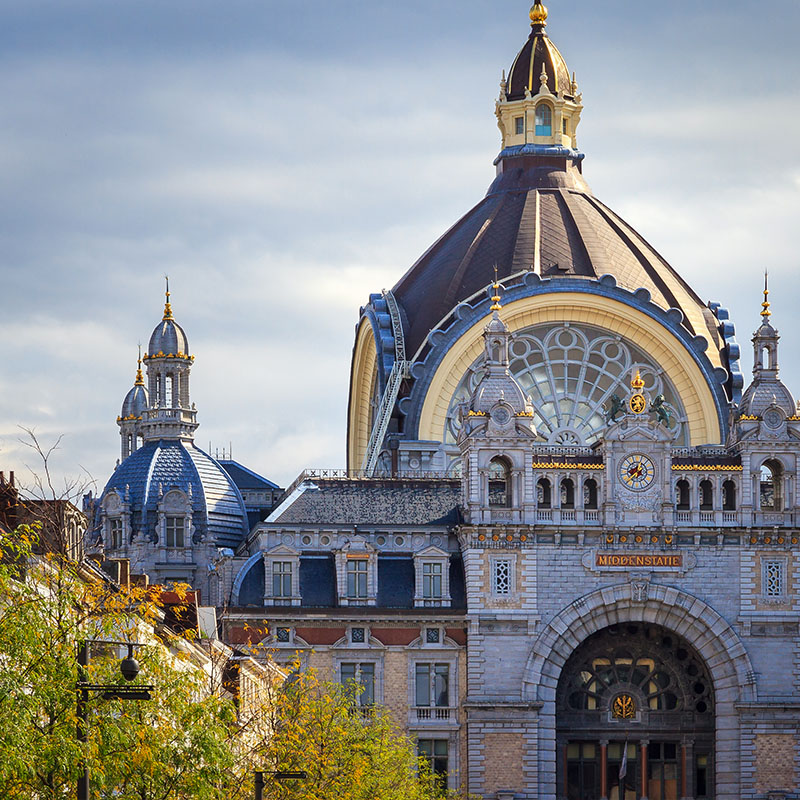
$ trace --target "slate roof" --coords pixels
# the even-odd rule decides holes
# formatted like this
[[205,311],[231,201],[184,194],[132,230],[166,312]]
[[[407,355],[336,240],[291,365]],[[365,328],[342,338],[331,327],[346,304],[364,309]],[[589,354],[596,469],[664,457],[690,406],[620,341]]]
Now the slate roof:
[[[683,312],[687,329],[708,339],[711,362],[726,363],[717,355],[723,347],[713,314],[691,288],[653,248],[622,219],[593,196],[577,168],[565,160],[518,156],[501,158],[500,172],[484,199],[462,217],[406,273],[392,290],[402,310],[407,353],[414,354],[432,329],[458,304],[484,289],[491,280],[495,263],[502,278],[533,267],[536,240],[539,239],[542,276],[591,279],[610,273],[621,287],[634,291],[646,287],[654,302],[666,310],[675,306]],[[537,226],[537,193],[540,222]]]
[[378,525],[453,525],[459,522],[459,506],[461,495],[461,484],[459,480],[437,479],[383,479],[309,479],[301,483],[268,517],[267,522],[287,524]]
[[279,486],[244,466],[238,462],[228,459],[222,459],[218,462],[225,470],[240,490],[276,490],[280,488]]
[[210,536],[219,546],[235,548],[249,532],[245,507],[240,492],[229,476],[215,460],[191,443],[163,440],[147,443],[133,453],[117,468],[104,489],[104,494],[116,489],[132,506],[132,528],[138,535],[141,531],[155,540],[159,495],[175,488],[188,492],[191,485],[196,541]]

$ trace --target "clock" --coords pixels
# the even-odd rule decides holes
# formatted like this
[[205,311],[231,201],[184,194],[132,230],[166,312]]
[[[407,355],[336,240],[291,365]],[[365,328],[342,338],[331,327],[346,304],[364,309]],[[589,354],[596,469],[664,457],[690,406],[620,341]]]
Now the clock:
[[650,487],[655,479],[655,466],[652,460],[645,455],[637,454],[632,454],[627,456],[620,462],[619,469],[619,480],[627,487],[636,491],[641,491]]

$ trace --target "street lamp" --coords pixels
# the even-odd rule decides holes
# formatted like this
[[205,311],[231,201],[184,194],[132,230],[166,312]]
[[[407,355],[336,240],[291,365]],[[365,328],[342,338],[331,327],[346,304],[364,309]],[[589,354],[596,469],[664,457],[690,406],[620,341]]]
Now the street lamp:
[[[296,779],[303,780],[307,778],[307,771],[275,771],[266,774],[271,775],[276,781],[281,782],[285,780],[291,780]],[[263,800],[264,784],[264,771],[255,771],[255,800]]]
[[[92,684],[88,683],[89,645],[95,644],[124,646],[128,648],[127,656],[121,660],[119,667],[122,677],[127,681],[133,681],[139,673],[140,667],[133,654],[134,647],[142,647],[140,643],[105,641],[107,640],[85,640],[78,645],[77,661],[78,665],[78,680],[76,684],[77,736],[79,743],[85,744],[88,740],[88,701],[90,692],[99,692],[104,699],[141,700],[149,700],[154,687],[149,685],[131,687],[115,684]],[[82,773],[77,782],[77,800],[90,800],[90,789],[89,770],[84,756],[84,765]]]

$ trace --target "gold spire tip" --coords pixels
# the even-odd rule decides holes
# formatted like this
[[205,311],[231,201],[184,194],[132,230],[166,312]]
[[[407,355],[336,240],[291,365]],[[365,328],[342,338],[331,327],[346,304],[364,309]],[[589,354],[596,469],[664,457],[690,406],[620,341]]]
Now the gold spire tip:
[[135,382],[135,385],[144,385],[144,380],[142,370],[142,361],[141,344],[139,344],[138,351],[138,365]]
[[165,276],[166,285],[165,300],[165,304],[163,320],[172,320],[173,318],[170,300],[169,281],[168,276]]
[[540,0],[537,0],[531,8],[529,14],[532,26],[547,26],[548,10]]
[[492,285],[493,293],[492,299],[493,303],[489,310],[494,311],[499,311],[502,307],[500,303],[501,298],[499,291],[500,288],[498,280],[498,269],[497,265],[494,265],[494,281]]
[[761,314],[765,319],[765,320],[771,316],[770,304],[769,299],[768,277],[768,273],[769,272],[765,271],[764,290],[764,301],[762,304],[762,310]]

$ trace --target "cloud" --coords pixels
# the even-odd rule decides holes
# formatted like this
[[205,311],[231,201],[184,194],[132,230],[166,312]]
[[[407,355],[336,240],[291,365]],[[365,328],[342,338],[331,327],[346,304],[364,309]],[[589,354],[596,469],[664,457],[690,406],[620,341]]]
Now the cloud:
[[[526,9],[515,2],[381,2],[198,2],[107,4],[84,0],[64,7],[31,0],[0,9],[0,91],[4,99],[0,141],[0,272],[4,300],[0,334],[0,468],[20,467],[28,456],[17,441],[17,424],[35,425],[45,438],[65,434],[57,469],[72,475],[83,465],[103,483],[119,453],[115,417],[134,376],[137,341],[145,343],[161,315],[163,274],[170,274],[175,312],[197,356],[191,386],[199,417],[198,444],[232,445],[237,459],[284,485],[304,466],[343,466],[350,357],[358,311],[371,293],[392,286],[427,247],[485,194],[499,142],[492,110],[500,76],[527,34]],[[800,106],[790,80],[799,61],[791,32],[800,22],[798,4],[775,0],[742,46],[740,22],[720,0],[698,7],[686,0],[664,7],[613,0],[603,5],[578,0],[567,22],[552,8],[550,32],[579,77],[586,107],[579,132],[589,182],[598,195],[642,233],[702,295],[731,307],[744,345],[758,319],[760,274],[769,266],[775,286],[775,318],[787,344],[800,336],[800,324],[789,313],[797,302],[795,221],[800,210],[800,162],[786,145],[800,134]],[[785,346],[782,366],[788,384],[800,391],[800,369]]]

